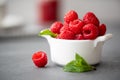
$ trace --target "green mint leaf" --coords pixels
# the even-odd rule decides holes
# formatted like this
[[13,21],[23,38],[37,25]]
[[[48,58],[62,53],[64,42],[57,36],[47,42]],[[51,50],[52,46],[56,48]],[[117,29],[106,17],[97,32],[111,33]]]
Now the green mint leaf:
[[65,72],[85,72],[90,71],[95,69],[96,68],[92,66],[87,63],[81,56],[76,53],[75,58],[75,60],[73,60],[66,64],[63,69]]
[[80,64],[78,65],[88,65],[88,64],[84,59],[84,58],[80,56],[80,55],[76,53],[75,57],[76,61]]
[[52,32],[48,29],[46,29],[44,30],[40,31],[38,35],[40,36],[47,35],[48,35],[52,37],[56,37],[58,35]]
[[65,65],[67,66],[64,66],[63,70],[67,72],[71,72],[76,70],[74,66],[75,60],[72,61],[67,64]]

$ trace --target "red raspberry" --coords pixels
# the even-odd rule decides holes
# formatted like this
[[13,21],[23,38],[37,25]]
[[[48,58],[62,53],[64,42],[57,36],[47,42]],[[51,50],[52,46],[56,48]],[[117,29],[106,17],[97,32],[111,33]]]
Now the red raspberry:
[[82,34],[78,34],[75,36],[75,40],[84,40],[84,38]]
[[84,22],[79,19],[77,19],[75,20],[70,22],[69,26],[70,30],[76,34],[82,33],[81,32],[81,30],[84,25]]
[[98,32],[98,27],[93,24],[87,24],[83,27],[82,31],[84,38],[87,39],[93,40],[94,39],[98,36],[99,30]]
[[39,51],[37,52],[32,55],[32,59],[34,63],[37,67],[44,67],[47,63],[47,57],[46,53],[42,51]]
[[74,20],[77,19],[78,19],[78,15],[77,12],[73,11],[75,10],[70,10],[69,12],[65,14],[64,19],[65,22],[69,23],[69,22]]
[[69,23],[65,22],[62,24],[65,26],[69,26]]
[[64,25],[60,22],[57,21],[55,22],[51,25],[50,29],[53,33],[57,33],[58,35],[60,32],[60,30],[63,26]]
[[65,30],[61,32],[58,36],[59,39],[74,39],[75,36],[74,33],[69,30]]
[[69,28],[69,24],[64,24],[64,25],[60,30],[60,34],[62,31],[71,30]]
[[99,27],[99,36],[101,36],[105,34],[106,32],[106,25],[105,24],[101,24]]
[[84,15],[83,20],[86,24],[91,23],[97,26],[99,26],[99,20],[94,13],[90,12],[88,12]]

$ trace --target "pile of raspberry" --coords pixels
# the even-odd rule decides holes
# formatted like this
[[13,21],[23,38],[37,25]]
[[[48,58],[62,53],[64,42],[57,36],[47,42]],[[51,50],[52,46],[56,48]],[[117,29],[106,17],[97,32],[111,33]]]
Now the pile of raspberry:
[[63,23],[59,21],[54,22],[50,27],[50,31],[56,34],[57,34],[59,35],[55,38],[60,39],[75,40],[93,40],[97,38],[99,36],[103,36],[106,32],[106,25],[104,24],[100,24],[100,21],[99,20],[93,12],[87,12],[83,17],[83,19],[80,19],[78,16],[77,12],[73,10],[70,10],[70,11],[66,13],[64,17],[64,21]]

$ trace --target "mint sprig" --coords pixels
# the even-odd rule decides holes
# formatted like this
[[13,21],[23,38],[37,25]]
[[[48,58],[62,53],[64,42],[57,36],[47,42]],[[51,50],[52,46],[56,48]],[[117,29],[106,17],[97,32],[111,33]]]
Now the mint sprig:
[[88,64],[80,55],[76,53],[75,58],[76,59],[69,62],[69,63],[64,66],[63,70],[66,72],[85,72],[93,70],[95,70],[95,67]]
[[56,37],[58,35],[52,32],[48,29],[43,29],[45,30],[40,31],[38,35],[39,36],[48,35],[52,37]]

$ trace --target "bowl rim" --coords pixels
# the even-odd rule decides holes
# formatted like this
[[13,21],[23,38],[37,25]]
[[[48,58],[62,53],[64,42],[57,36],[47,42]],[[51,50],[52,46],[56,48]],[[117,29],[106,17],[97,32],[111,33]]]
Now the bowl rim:
[[55,41],[59,41],[70,42],[92,42],[96,40],[97,38],[93,40],[78,40],[66,39],[62,39],[54,38],[48,35],[44,35],[43,37],[48,39],[49,40],[50,39]]

